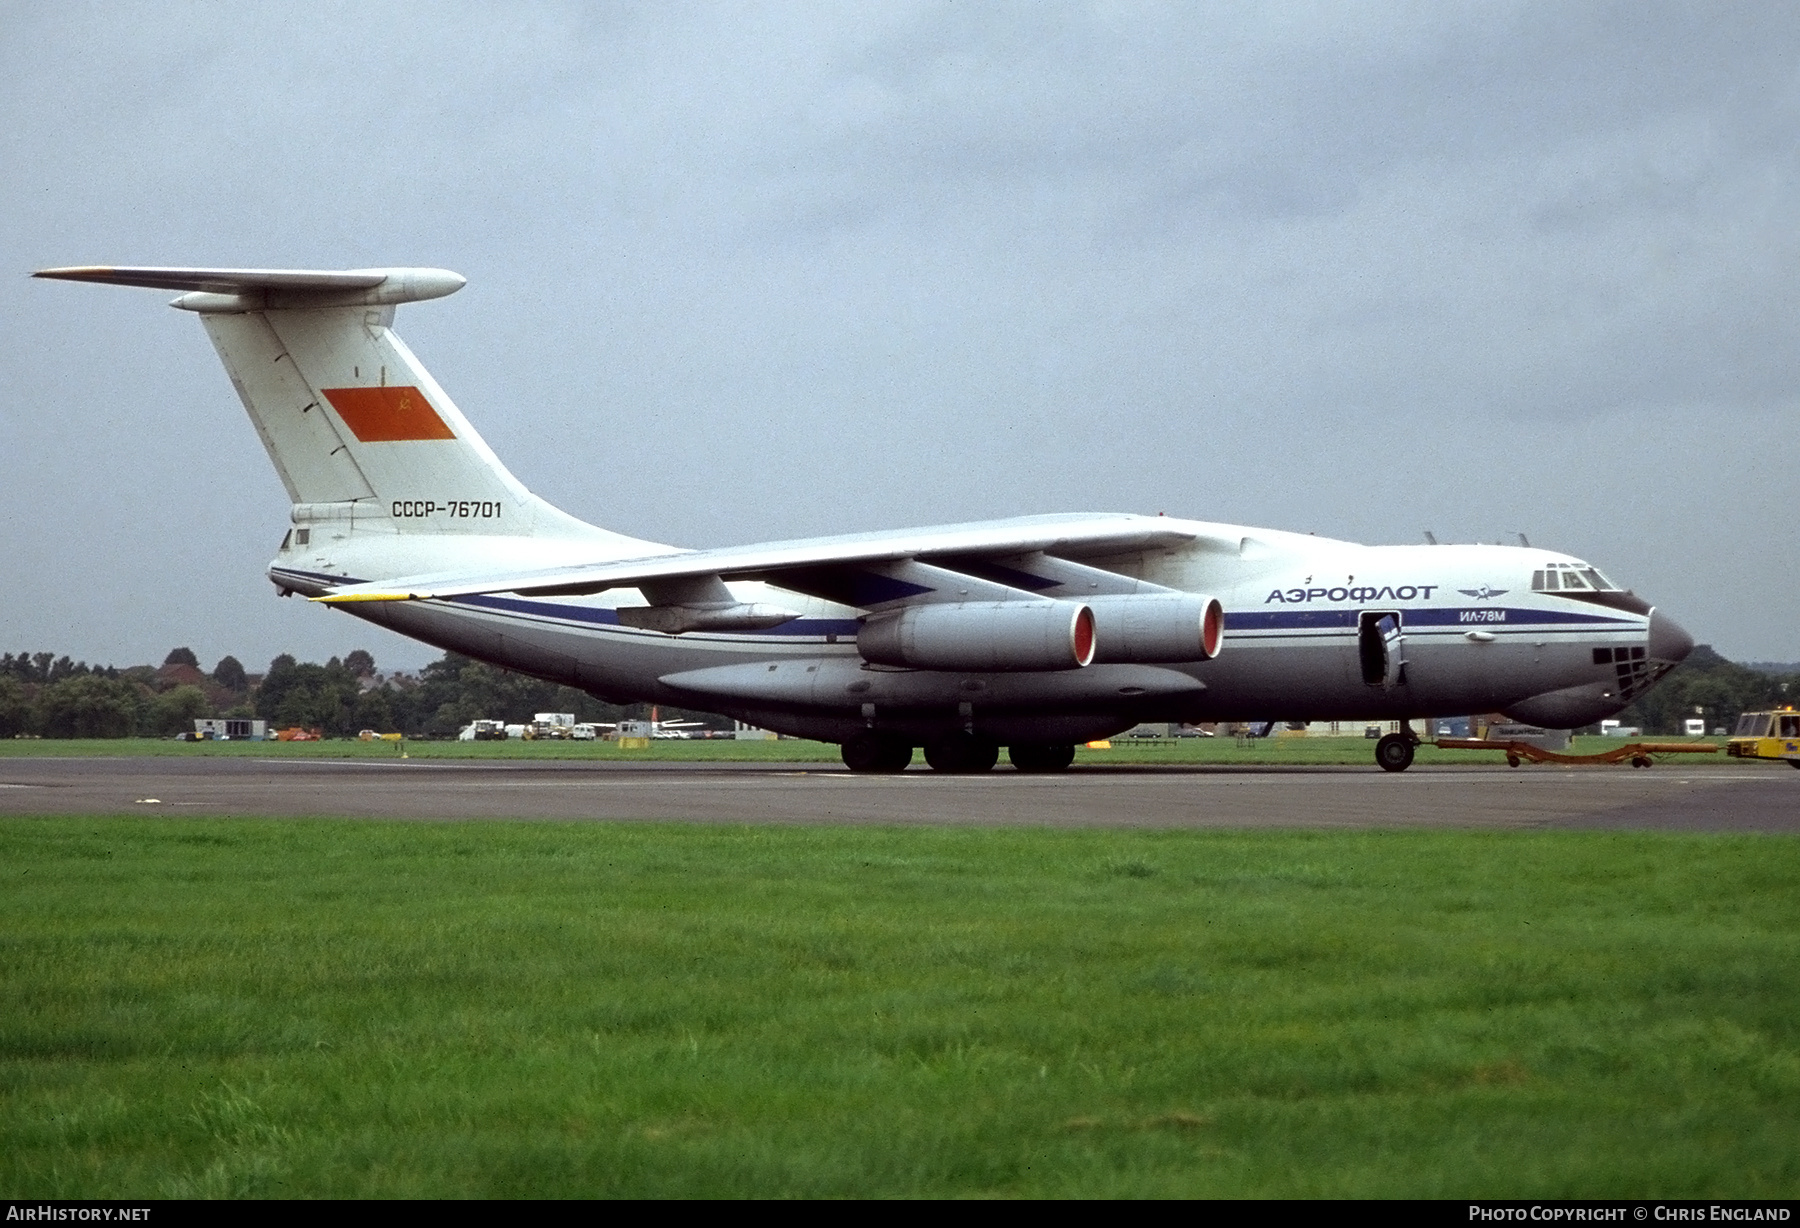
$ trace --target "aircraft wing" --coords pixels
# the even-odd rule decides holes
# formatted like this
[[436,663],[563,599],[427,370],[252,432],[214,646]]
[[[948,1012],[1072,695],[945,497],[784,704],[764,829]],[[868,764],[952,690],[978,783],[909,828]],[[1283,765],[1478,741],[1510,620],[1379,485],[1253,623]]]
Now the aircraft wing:
[[656,581],[713,576],[724,579],[765,580],[780,586],[784,573],[906,559],[1007,557],[1035,551],[1076,558],[1175,545],[1193,540],[1198,535],[1177,520],[1131,514],[1033,517],[883,533],[859,534],[658,555],[524,571],[482,574],[436,573],[340,587],[313,600],[328,603],[438,599],[503,592],[537,595],[584,595]]

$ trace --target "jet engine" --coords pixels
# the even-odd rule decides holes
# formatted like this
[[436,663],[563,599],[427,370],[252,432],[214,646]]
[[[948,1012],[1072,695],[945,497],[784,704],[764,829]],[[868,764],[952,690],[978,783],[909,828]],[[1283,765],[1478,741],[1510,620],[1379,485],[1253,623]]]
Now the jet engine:
[[1196,594],[1173,592],[1095,597],[1088,599],[1094,614],[1096,645],[1094,660],[1100,663],[1145,664],[1195,662],[1214,658],[1222,646],[1224,615],[1221,603],[1215,598]]
[[926,669],[986,671],[1043,671],[1076,669],[1088,665],[1095,656],[1095,614],[1086,604],[1046,599],[1042,601],[960,603],[915,606],[869,618],[856,637],[860,654],[870,663]]

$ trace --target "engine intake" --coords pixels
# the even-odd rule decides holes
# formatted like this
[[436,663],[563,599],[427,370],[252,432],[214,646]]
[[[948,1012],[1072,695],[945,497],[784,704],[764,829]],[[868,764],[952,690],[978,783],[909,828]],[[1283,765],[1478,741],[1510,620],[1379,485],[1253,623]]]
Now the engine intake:
[[1094,660],[1101,663],[1140,664],[1195,662],[1213,659],[1222,647],[1224,615],[1220,601],[1209,596],[1186,593],[1155,593],[1147,594],[1092,597],[1088,601],[1094,613],[1097,644]]
[[858,652],[870,663],[926,669],[989,671],[1041,671],[1079,669],[1096,659],[1095,613],[1085,604],[1047,600],[1041,601],[963,603],[916,606],[868,619],[857,636]]

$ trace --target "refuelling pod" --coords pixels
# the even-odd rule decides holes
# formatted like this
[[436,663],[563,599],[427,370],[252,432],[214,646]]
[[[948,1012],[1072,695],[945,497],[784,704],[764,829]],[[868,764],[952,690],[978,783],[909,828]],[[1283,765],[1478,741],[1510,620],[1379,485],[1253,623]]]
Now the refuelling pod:
[[1225,615],[1219,600],[1205,595],[1172,592],[1133,595],[1099,596],[1088,599],[1094,614],[1096,645],[1094,660],[1100,663],[1140,664],[1179,663],[1209,660],[1220,653]]
[[961,603],[915,606],[868,619],[856,638],[860,655],[871,663],[921,669],[987,671],[1044,671],[1078,669],[1095,659],[1095,615],[1085,603],[1045,600],[1039,601]]

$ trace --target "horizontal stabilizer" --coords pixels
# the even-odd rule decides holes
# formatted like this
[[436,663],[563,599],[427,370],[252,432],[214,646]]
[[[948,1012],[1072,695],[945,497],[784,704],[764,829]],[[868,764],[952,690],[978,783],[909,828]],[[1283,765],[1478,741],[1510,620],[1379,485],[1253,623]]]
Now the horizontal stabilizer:
[[251,310],[305,309],[330,306],[387,305],[442,297],[462,288],[467,279],[449,270],[424,268],[389,268],[346,270],[297,270],[100,266],[84,266],[41,270],[32,275],[39,278],[187,291],[172,304],[183,309],[207,312],[235,312]]

